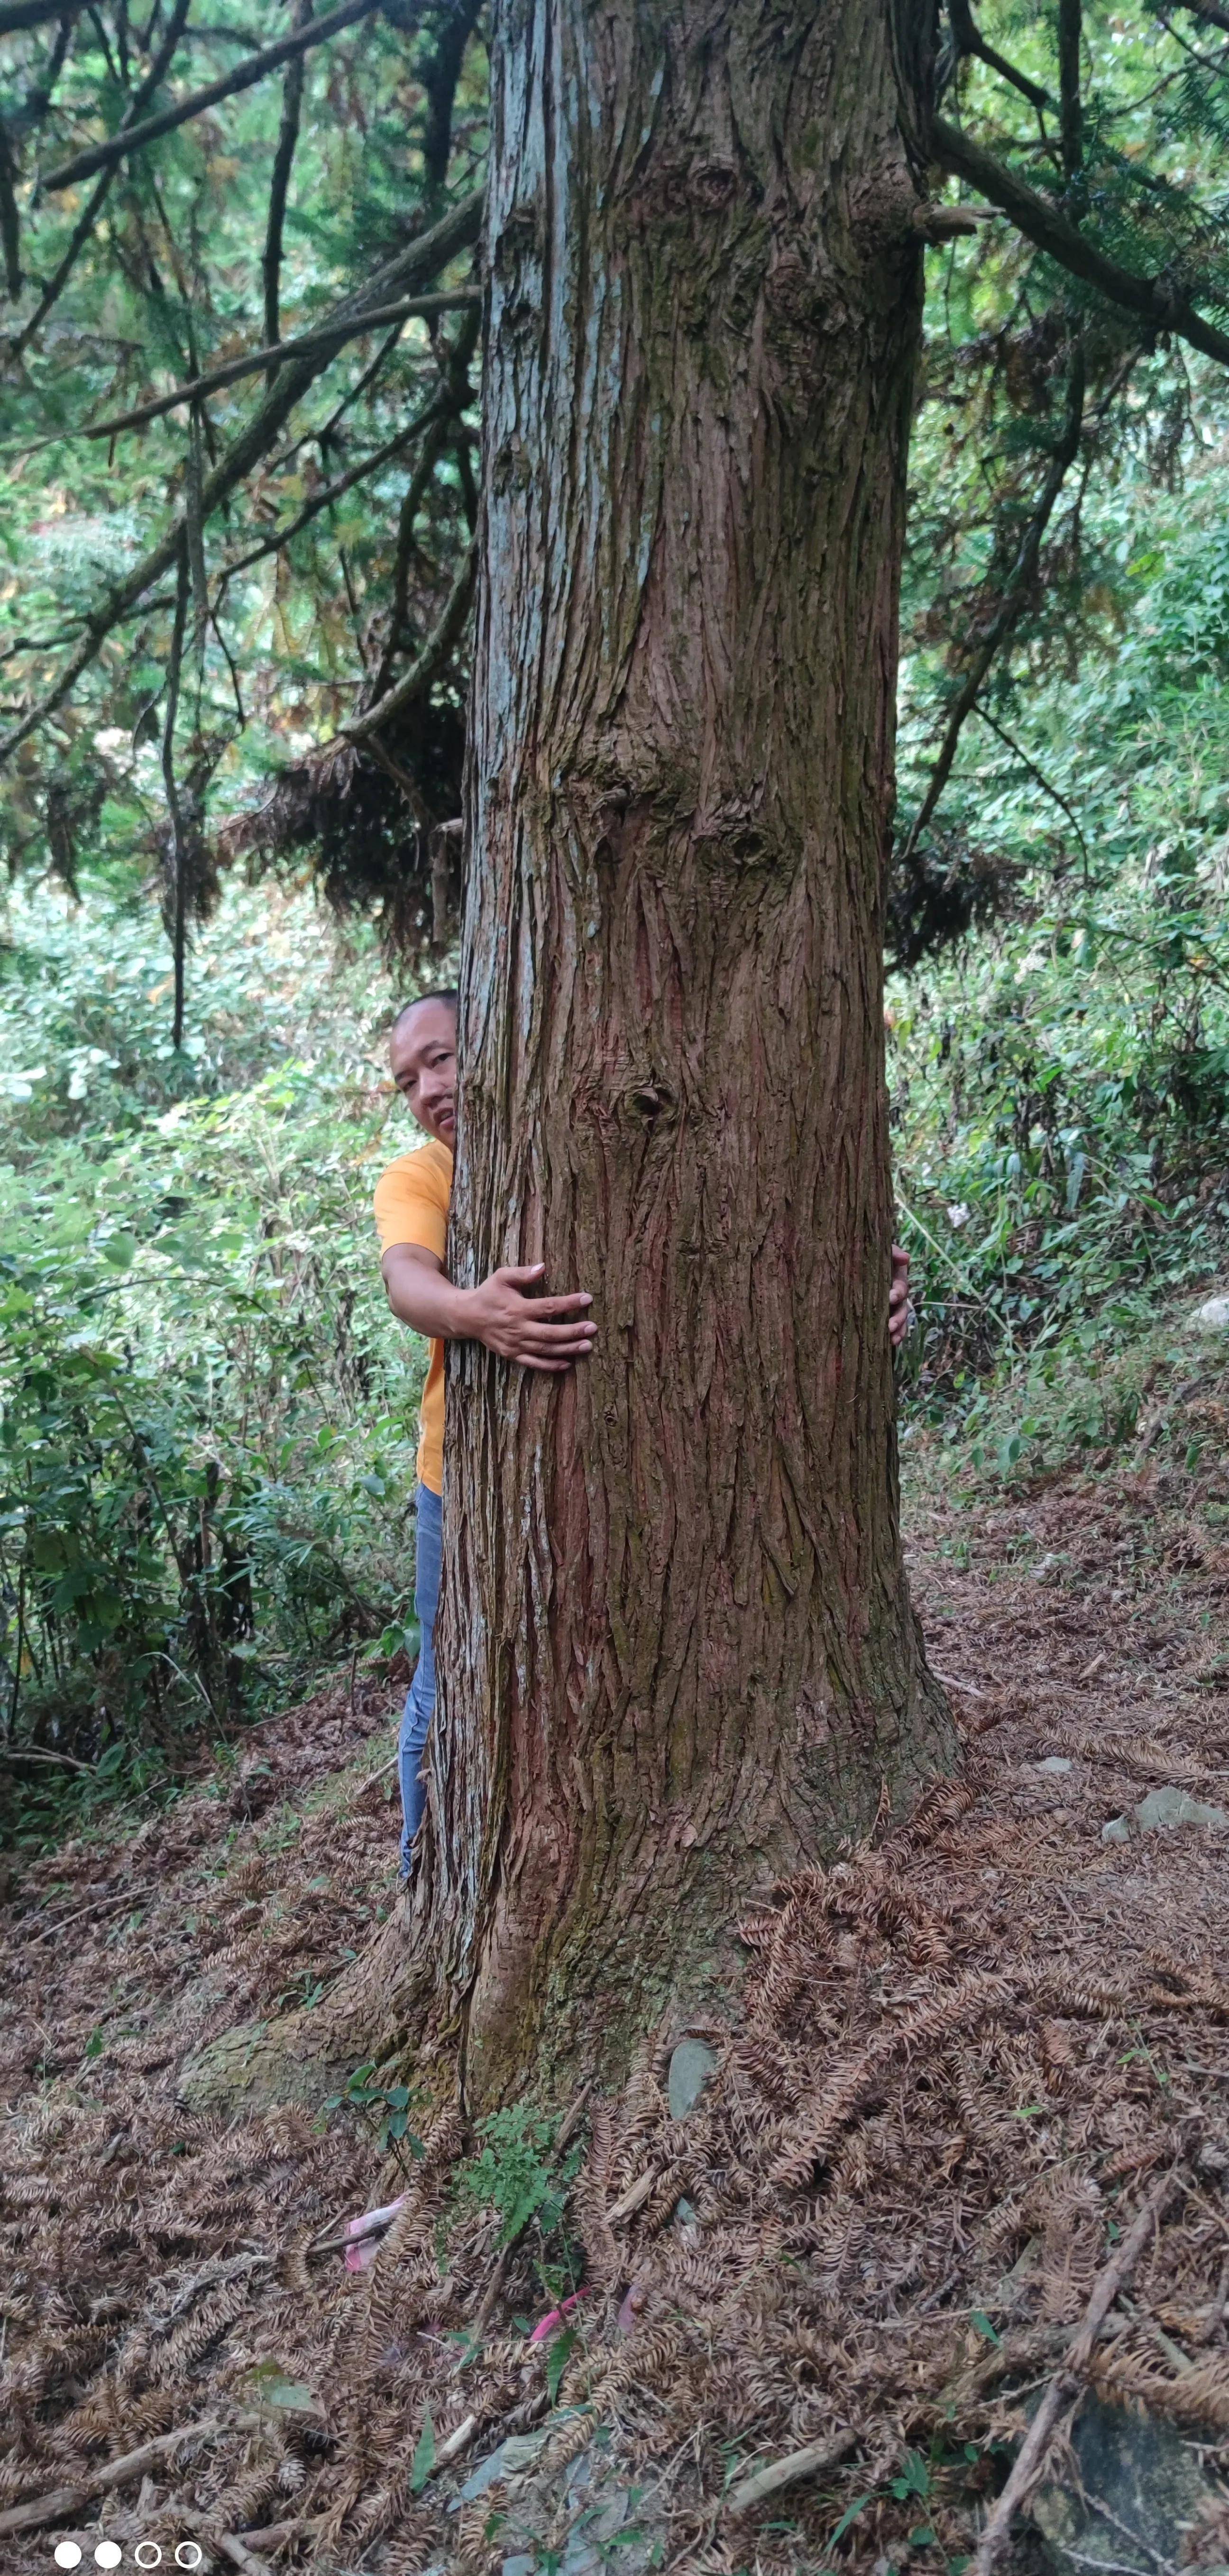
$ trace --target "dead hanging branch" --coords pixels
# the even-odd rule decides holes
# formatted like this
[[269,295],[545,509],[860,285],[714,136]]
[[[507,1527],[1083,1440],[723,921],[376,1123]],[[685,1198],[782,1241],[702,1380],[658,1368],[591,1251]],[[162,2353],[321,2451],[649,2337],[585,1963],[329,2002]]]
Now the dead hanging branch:
[[[265,244],[262,260],[265,338],[267,344],[277,344],[280,338],[280,279],[285,216],[289,186],[299,135],[305,64],[305,56],[300,52],[288,65],[284,82],[281,118],[271,180]],[[295,33],[306,27],[311,18],[312,0],[297,0],[292,23]],[[275,370],[268,369],[270,383]]]
[[434,319],[446,312],[478,308],[481,302],[480,290],[464,288],[450,292],[404,299],[345,320],[337,320],[296,337],[254,350],[124,413],[87,426],[80,434],[94,441],[143,426],[177,408],[196,402],[263,369],[271,380],[284,365],[317,351],[333,354],[348,340],[366,332],[417,317]]
[[[10,355],[14,363],[23,355],[61,294],[81,252],[93,232],[114,177],[114,165],[105,172],[78,219],[59,264],[42,291],[38,305],[14,341]],[[189,13],[192,0],[176,0],[161,43],[147,73],[130,100],[121,119],[119,133],[131,128],[158,90],[174,56]]]
[[[177,562],[184,524],[179,517],[123,580],[112,588],[89,614],[80,640],[50,688],[0,743],[0,761],[8,757],[68,699],[83,673],[92,665],[110,634]],[[201,498],[202,521],[210,518],[269,448],[298,402],[330,360],[328,351],[301,356],[283,368],[273,388],[206,477]],[[476,239],[482,219],[483,195],[480,189],[378,271],[365,289],[344,300],[333,319],[351,318],[378,308],[392,296],[429,279]]]
[[1027,524],[1012,571],[1003,588],[999,607],[970,661],[967,673],[950,711],[944,736],[925,794],[900,852],[901,864],[907,863],[939,802],[954,761],[964,723],[974,707],[995,655],[1016,626],[1034,581],[1043,538],[1069,470],[1078,454],[1083,423],[1086,374],[1082,343],[1073,358],[1065,417],[1038,502]]
[[57,192],[114,165],[230,97],[250,87],[293,58],[370,15],[378,0],[344,0],[343,6],[246,59],[230,73],[188,95],[179,103],[80,153],[43,177],[44,192]]

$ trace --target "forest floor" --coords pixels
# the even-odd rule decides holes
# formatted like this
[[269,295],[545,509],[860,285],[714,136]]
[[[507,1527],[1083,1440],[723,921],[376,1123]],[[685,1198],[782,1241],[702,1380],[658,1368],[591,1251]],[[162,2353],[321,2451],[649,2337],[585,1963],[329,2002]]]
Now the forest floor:
[[[746,1928],[752,1968],[738,2026],[706,2036],[716,2067],[687,2118],[669,2116],[665,2048],[648,2053],[618,2104],[585,2104],[572,2154],[553,2162],[531,2129],[488,2147],[482,2168],[452,2115],[389,2147],[395,2069],[360,2109],[187,2107],[182,2069],[213,2034],[310,2004],[394,1899],[393,1692],[338,1683],[246,1740],[233,1761],[120,1841],[84,1839],[22,1870],[0,1921],[0,2233],[7,2311],[0,2507],[5,2571],[47,2570],[57,2541],[197,2545],[207,2566],[418,2570],[738,2569],[960,2567],[997,2491],[1028,2406],[1060,2374],[1091,2299],[1152,2196],[1153,2216],[1085,2369],[1098,2395],[1177,2428],[1214,2489],[1229,2443],[1229,1356],[1161,1330],[1126,1362],[1145,1398],[1129,1438],[1028,1481],[963,1492],[923,1440],[910,1472],[913,1579],[930,1651],[967,1731],[964,1777],[926,1799],[914,1823],[798,1882]],[[1160,2550],[1113,2531],[1085,2565],[1224,2567],[1229,2519],[1206,2500]],[[336,2240],[346,2217],[407,2187],[410,2198],[364,2273],[347,2272]],[[529,2343],[559,2274],[535,2267],[564,2242],[586,2287],[565,2334]],[[508,2170],[533,2218],[505,2251],[491,2191],[508,2214]]]

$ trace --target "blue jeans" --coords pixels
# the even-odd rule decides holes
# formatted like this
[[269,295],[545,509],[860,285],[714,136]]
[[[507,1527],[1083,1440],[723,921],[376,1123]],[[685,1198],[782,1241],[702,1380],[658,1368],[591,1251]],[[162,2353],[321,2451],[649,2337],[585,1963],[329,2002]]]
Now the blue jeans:
[[400,1857],[401,1877],[408,1875],[412,1849],[426,1802],[422,1768],[425,1745],[435,1706],[434,1628],[439,1594],[442,1546],[442,1498],[420,1483],[416,1495],[417,1522],[415,1608],[420,1630],[419,1658],[402,1713],[398,1752],[404,1822]]

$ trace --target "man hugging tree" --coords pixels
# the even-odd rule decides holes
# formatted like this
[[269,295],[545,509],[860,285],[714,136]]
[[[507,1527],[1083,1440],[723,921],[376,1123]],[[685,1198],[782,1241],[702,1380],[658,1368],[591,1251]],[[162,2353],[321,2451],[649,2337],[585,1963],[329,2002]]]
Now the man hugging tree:
[[[431,1142],[396,1159],[383,1174],[375,1191],[375,1214],[389,1304],[398,1319],[430,1340],[430,1360],[423,1396],[417,1468],[416,1606],[421,1650],[401,1721],[399,1756],[404,1825],[401,1846],[401,1876],[408,1875],[412,1850],[425,1802],[421,1762],[435,1703],[434,1633],[442,1553],[442,1476],[444,1409],[444,1343],[450,1339],[475,1339],[505,1360],[537,1372],[561,1373],[589,1354],[596,1338],[589,1293],[543,1294],[544,1264],[499,1268],[473,1290],[458,1289],[447,1278],[444,1267],[456,1128],[457,992],[445,989],[419,997],[400,1012],[390,1032],[390,1065],[395,1084]],[[908,1330],[908,1259],[894,1246],[889,1301],[889,1334],[897,1348]]]

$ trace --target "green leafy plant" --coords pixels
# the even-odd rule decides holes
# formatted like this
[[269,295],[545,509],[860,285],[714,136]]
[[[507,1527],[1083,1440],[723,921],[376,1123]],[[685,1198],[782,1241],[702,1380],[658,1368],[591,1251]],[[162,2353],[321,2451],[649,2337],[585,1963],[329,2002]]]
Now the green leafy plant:
[[343,2091],[328,2098],[324,2107],[329,2113],[343,2107],[358,2113],[371,2128],[380,2153],[400,2152],[403,2146],[414,2160],[420,2160],[425,2152],[423,2140],[409,2127],[410,2109],[414,2098],[410,2087],[400,2082],[387,2086],[381,2081],[374,2061],[366,2061],[351,2074]]
[[571,2148],[560,2166],[553,2159],[555,2123],[518,2104],[488,2116],[479,2130],[483,2143],[478,2154],[460,2168],[453,2190],[458,2208],[489,2208],[500,2218],[499,2244],[509,2246],[535,2218],[544,2236],[558,2227],[564,2215],[569,2187],[579,2168],[581,2148]]
[[[0,1803],[13,1840],[39,1841],[64,1817],[166,1789],[195,1751],[280,1702],[343,1653],[385,1661],[412,1648],[414,1434],[422,1349],[392,1324],[380,1288],[369,1207],[373,1176],[404,1138],[382,1134],[387,1096],[371,1054],[372,976],[321,937],[312,907],[236,889],[218,915],[213,1007],[193,1073],[199,1096],[167,1095],[137,1012],[124,1040],[148,1074],[148,1105],[64,1089],[58,1049],[90,979],[112,978],[117,1013],[127,1007],[126,935],[143,977],[151,967],[122,907],[97,898],[80,906],[64,980],[38,945],[57,920],[49,898],[11,897],[10,919],[24,945],[0,954],[0,1056],[22,1062],[41,1014],[48,1082],[18,1107],[17,1159],[0,1169]],[[278,936],[300,994],[256,1006],[257,956]],[[231,1072],[254,1077],[248,1087],[214,1090]],[[295,1038],[315,1052],[287,1057]]]

